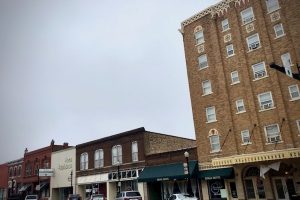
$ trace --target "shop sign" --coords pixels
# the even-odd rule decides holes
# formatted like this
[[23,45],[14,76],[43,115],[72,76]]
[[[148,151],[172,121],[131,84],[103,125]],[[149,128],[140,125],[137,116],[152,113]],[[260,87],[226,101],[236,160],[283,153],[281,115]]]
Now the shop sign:
[[221,166],[238,164],[255,162],[266,161],[284,159],[296,158],[300,158],[300,149],[299,148],[295,149],[281,150],[269,152],[263,152],[252,154],[240,155],[227,157],[221,158],[216,158],[212,160],[212,165],[215,166]]
[[60,163],[58,169],[61,170],[65,170],[72,169],[72,158],[67,158],[63,161],[65,162],[61,164]]
[[157,181],[165,181],[169,180],[169,178],[157,178]]
[[205,180],[209,180],[220,179],[222,177],[218,176],[213,176],[215,177],[205,177]]
[[45,176],[43,177],[53,176],[54,174],[54,170],[52,169],[39,169],[39,175],[40,177]]
[[210,199],[221,199],[221,190],[226,188],[225,187],[224,180],[222,179],[218,179],[214,180],[208,180],[208,184],[209,192]]

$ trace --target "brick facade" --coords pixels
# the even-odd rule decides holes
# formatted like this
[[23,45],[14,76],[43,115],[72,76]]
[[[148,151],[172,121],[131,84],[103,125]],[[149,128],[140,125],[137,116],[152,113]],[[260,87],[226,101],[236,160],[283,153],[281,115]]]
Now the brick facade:
[[[300,81],[270,67],[271,62],[290,70],[295,74],[299,73],[297,67],[300,62],[300,19],[299,14],[300,0],[223,0],[186,20],[182,24],[181,31],[183,38],[196,137],[200,174],[206,170],[213,170],[217,168],[221,171],[224,167],[234,169],[234,177],[226,176],[215,179],[208,177],[202,180],[203,199],[221,198],[221,193],[214,193],[210,192],[214,184],[219,184],[221,189],[227,190],[227,199],[270,199],[289,198],[300,193],[300,100],[299,90],[300,86]],[[287,157],[277,157],[279,153],[295,151],[294,155],[286,153]],[[281,188],[289,187],[289,191],[282,192]],[[272,164],[278,167],[274,169],[266,167]],[[273,153],[277,153],[276,157],[270,154]],[[233,45],[234,53],[230,50]],[[208,60],[206,65],[205,54]],[[217,162],[223,159],[224,162]],[[201,44],[196,44],[197,40]],[[258,158],[254,156],[262,155]],[[244,159],[248,156],[249,160]],[[203,32],[204,42],[202,37]]]
[[[282,142],[275,145],[277,149],[300,147],[299,131],[295,121],[300,119],[300,100],[291,101],[288,86],[297,84],[300,88],[299,81],[268,67],[272,61],[282,66],[281,55],[288,52],[291,56],[293,73],[297,73],[296,64],[300,61],[299,34],[299,17],[296,13],[300,6],[300,2],[296,0],[279,1],[280,9],[272,13],[278,13],[281,18],[271,23],[271,14],[268,14],[265,1],[258,0],[232,2],[227,11],[213,17],[208,14],[183,27],[183,35],[189,83],[197,141],[199,160],[201,162],[208,162],[214,157],[274,150],[275,144],[266,144],[264,126],[272,124],[279,124],[281,133]],[[224,145],[221,152],[212,154],[208,136],[209,131],[214,128],[220,133],[220,143]],[[271,91],[275,108],[261,112],[259,107],[258,94]],[[251,23],[255,29],[247,33],[246,25],[242,25],[240,11],[252,6],[255,18]],[[199,54],[195,42],[194,29],[199,25],[203,26],[204,38],[204,52]],[[256,81],[251,66],[262,61],[266,64],[267,77]],[[250,52],[247,46],[246,38],[258,32],[261,43],[261,47]],[[248,145],[247,150],[241,143],[241,132],[245,128],[253,132],[252,145]],[[206,123],[205,107],[215,106],[217,122]],[[210,79],[212,87],[212,95],[202,96],[201,82]],[[275,39],[273,26],[279,23],[283,24],[285,36]],[[208,63],[208,68],[199,70],[198,63],[198,56],[205,53],[207,55]],[[237,114],[235,100],[243,99],[246,111],[245,113]],[[231,85],[231,72],[238,70],[240,83]],[[227,59],[226,48],[227,44],[233,44],[235,55]],[[221,23],[226,17],[229,21],[230,29],[226,31],[222,31]],[[230,42],[224,42],[224,36],[230,33],[232,38]]]

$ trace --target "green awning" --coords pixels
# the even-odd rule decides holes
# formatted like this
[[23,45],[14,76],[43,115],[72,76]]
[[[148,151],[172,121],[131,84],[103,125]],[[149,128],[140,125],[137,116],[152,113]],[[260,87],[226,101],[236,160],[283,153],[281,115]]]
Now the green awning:
[[[177,163],[162,165],[145,167],[138,178],[139,183],[140,182],[150,182],[168,180],[179,179],[183,179],[188,178],[188,174],[184,174],[184,171],[183,162],[181,163]],[[197,161],[190,161],[189,164],[189,170],[191,177],[196,177],[198,172],[198,165]]]
[[207,180],[215,179],[226,178],[231,178],[233,175],[233,169],[232,167],[230,168],[220,168],[216,169],[204,170],[200,171],[199,176],[199,178]]

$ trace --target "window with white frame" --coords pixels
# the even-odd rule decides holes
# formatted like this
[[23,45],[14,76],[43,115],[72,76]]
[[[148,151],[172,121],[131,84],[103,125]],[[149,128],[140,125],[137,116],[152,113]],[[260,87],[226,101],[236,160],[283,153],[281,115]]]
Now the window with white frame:
[[298,120],[296,120],[297,128],[298,128],[298,132],[300,135],[300,119]]
[[247,42],[248,50],[251,51],[256,49],[260,47],[260,42],[258,33],[252,35],[248,37],[247,37],[246,41],[247,39]]
[[254,20],[254,16],[252,7],[250,7],[242,11],[241,12],[242,23],[245,24],[252,22]]
[[222,30],[225,31],[229,29],[230,27],[229,28],[229,23],[228,19],[224,19],[222,22]]
[[87,170],[88,168],[88,153],[84,152],[86,153],[82,153],[80,157],[80,170]]
[[279,125],[277,124],[271,124],[273,125],[269,125],[264,127],[266,136],[266,142],[269,143],[275,143],[281,141],[280,131],[279,129]]
[[296,100],[300,99],[300,95],[298,85],[292,85],[287,88],[289,88],[289,92],[291,97],[291,100]]
[[209,139],[211,147],[211,153],[219,152],[221,150],[220,141],[219,134],[217,130],[215,129],[211,129],[209,132]]
[[211,82],[210,80],[206,80],[202,82],[202,85],[203,95],[207,95],[212,93]]
[[132,142],[132,161],[134,162],[138,161],[138,145],[137,141],[133,141],[135,142]]
[[206,110],[206,114],[207,122],[212,122],[216,121],[216,117],[215,108],[214,106],[210,107],[207,107]]
[[275,31],[276,38],[278,38],[285,35],[285,34],[282,23],[278,24],[277,24],[273,27],[274,29],[274,33]]
[[227,56],[228,57],[233,56],[234,55],[234,51],[233,44],[230,44],[226,46]]
[[231,80],[232,84],[235,84],[240,82],[239,78],[238,71],[235,71],[231,72]]
[[104,154],[103,149],[99,149],[95,151],[94,158],[94,166],[95,168],[99,168],[104,166]]
[[270,92],[264,92],[266,93],[262,93],[258,95],[259,104],[260,108],[260,110],[264,110],[269,109],[274,107],[273,99],[272,97],[272,93]]
[[280,7],[279,8],[279,4],[278,0],[266,0],[266,2],[268,13],[270,13],[274,11],[279,9]]
[[246,112],[244,104],[243,99],[240,99],[236,101],[237,114],[238,113]]
[[204,43],[204,37],[203,30],[201,31],[197,31],[195,34],[196,45],[198,45]]
[[243,145],[244,144],[251,144],[250,138],[250,134],[249,130],[243,130],[242,132],[241,130],[241,135]]
[[208,66],[207,55],[205,54],[201,55],[198,57],[199,68],[202,69],[209,67]]
[[122,162],[122,146],[120,145],[115,145],[117,146],[113,146],[112,149],[112,164],[114,165],[121,164]]
[[255,81],[257,79],[260,79],[267,76],[266,68],[265,67],[265,63],[263,62],[259,62],[261,63],[257,63],[253,65],[252,66],[254,77]]

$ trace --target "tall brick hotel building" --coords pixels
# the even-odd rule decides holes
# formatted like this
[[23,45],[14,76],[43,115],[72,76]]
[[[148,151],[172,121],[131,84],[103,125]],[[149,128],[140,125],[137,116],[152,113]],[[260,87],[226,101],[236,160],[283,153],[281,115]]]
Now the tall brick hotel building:
[[223,0],[182,22],[180,30],[183,36],[194,122],[198,150],[198,157],[200,169],[201,186],[204,199],[294,199],[300,192],[300,86],[299,74],[300,54],[300,0]]

